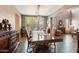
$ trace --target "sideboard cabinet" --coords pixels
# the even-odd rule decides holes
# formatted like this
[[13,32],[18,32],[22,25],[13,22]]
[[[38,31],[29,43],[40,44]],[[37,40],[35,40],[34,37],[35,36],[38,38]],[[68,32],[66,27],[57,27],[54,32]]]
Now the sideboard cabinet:
[[19,40],[19,31],[8,31],[6,32],[1,32],[0,35],[0,53],[10,53],[14,52],[17,48]]

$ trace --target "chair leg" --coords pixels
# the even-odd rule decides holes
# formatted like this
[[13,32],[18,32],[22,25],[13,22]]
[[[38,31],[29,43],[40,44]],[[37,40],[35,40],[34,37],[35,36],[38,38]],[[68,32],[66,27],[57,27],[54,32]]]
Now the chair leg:
[[29,42],[28,41],[27,52],[28,53],[29,46]]
[[28,52],[29,46],[27,46],[27,54]]

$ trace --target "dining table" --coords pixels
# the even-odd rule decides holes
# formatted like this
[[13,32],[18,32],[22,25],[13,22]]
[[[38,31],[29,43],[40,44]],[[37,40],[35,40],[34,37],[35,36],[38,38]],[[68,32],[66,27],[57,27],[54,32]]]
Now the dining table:
[[39,45],[51,43],[62,42],[63,40],[63,36],[58,36],[52,35],[52,36],[49,34],[45,33],[42,31],[34,31],[33,34],[33,36],[30,40],[31,43],[35,44],[39,44]]
[[56,36],[52,35],[51,37],[51,35],[46,33],[43,31],[33,31],[32,36],[31,40],[30,38],[30,42],[32,45],[41,46],[48,46],[46,45],[54,43],[55,48],[56,47],[56,43],[59,42],[63,42],[63,37],[61,36]]

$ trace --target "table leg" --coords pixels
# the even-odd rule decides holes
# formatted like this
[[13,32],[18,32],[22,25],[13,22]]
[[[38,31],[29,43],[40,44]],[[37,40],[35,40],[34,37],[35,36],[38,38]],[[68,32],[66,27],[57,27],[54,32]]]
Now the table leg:
[[54,41],[54,53],[56,53],[56,45]]

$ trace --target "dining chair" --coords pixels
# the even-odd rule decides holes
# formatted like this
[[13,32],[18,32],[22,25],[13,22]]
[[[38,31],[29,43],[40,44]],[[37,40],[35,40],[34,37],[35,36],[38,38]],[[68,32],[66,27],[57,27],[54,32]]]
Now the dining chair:
[[29,36],[26,30],[26,35],[28,43],[27,49],[27,53],[34,52],[35,52],[35,47],[36,47],[33,43],[32,45],[31,39],[32,41],[32,36],[30,34]]

